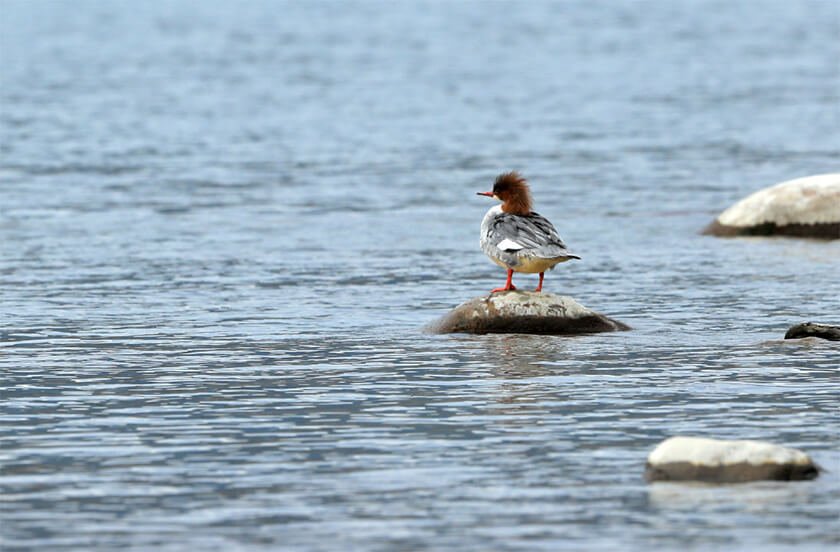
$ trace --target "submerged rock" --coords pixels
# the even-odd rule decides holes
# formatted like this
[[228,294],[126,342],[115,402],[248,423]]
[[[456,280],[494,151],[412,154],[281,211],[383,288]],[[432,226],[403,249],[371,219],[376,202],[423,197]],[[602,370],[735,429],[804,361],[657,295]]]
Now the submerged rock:
[[791,327],[786,333],[784,339],[797,339],[811,337],[815,337],[828,340],[836,341],[840,341],[840,326],[833,326],[806,322],[808,323],[797,324]]
[[437,333],[517,333],[563,335],[628,330],[629,326],[590,310],[569,297],[543,292],[539,293],[527,291],[509,291],[493,293],[488,296],[475,298],[458,306],[430,327],[430,331]]
[[744,235],[780,235],[828,239],[840,239],[840,172],[806,177],[790,180],[756,192],[724,211],[704,230],[704,234],[726,237]]
[[764,480],[804,480],[817,478],[820,469],[804,452],[766,442],[745,440],[721,440],[692,437],[672,437],[659,444],[650,454],[647,461],[645,474],[648,481],[699,481],[723,483],[731,483]]

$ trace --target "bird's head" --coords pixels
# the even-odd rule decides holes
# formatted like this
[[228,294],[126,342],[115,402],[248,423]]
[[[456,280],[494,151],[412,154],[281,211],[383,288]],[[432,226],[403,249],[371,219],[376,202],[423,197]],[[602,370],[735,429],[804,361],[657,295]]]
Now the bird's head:
[[497,177],[494,184],[493,190],[489,192],[479,192],[476,194],[494,198],[502,202],[502,211],[507,213],[519,215],[526,215],[530,214],[531,210],[532,201],[529,187],[526,180],[516,171],[502,174]]

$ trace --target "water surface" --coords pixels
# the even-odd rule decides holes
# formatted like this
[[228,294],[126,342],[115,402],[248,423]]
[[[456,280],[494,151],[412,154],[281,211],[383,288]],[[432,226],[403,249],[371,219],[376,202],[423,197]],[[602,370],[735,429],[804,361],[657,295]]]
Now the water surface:
[[[338,550],[441,550],[824,549],[838,542],[840,350],[833,342],[781,342],[787,326],[808,320],[838,323],[840,243],[785,239],[715,239],[697,234],[717,213],[749,192],[786,179],[838,170],[840,8],[833,2],[457,3],[152,2],[140,5],[5,1],[0,8],[0,374],[0,543],[4,550]],[[478,249],[478,226],[490,200],[473,195],[513,168],[531,178],[537,210],[553,220],[572,251],[584,257],[547,275],[546,288],[634,326],[632,332],[575,337],[427,335],[424,326],[457,304],[502,284],[504,276]],[[763,439],[804,449],[829,471],[815,482],[714,487],[643,483],[643,461],[657,442],[674,434]],[[517,285],[536,286],[536,277],[519,275]]]

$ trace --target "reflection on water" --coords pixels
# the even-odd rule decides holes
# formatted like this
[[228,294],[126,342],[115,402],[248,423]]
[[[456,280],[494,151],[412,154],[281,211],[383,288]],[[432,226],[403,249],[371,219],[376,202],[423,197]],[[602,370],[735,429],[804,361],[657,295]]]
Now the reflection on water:
[[567,342],[569,338],[557,338],[541,336],[523,335],[493,335],[495,336],[481,336],[480,341],[492,363],[491,373],[502,378],[527,378],[545,376],[554,372],[545,365],[557,358],[567,357]]
[[785,509],[791,505],[812,500],[815,485],[784,482],[760,482],[731,485],[722,485],[695,483],[665,483],[652,484],[648,486],[648,498],[651,506],[664,511],[687,511],[696,514],[700,512],[718,512],[771,513]]

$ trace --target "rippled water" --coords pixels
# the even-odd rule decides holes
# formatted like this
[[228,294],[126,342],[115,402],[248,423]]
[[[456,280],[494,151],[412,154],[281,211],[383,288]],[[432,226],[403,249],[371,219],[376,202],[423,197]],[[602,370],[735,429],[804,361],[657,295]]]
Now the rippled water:
[[[838,170],[840,7],[833,2],[437,3],[17,2],[0,3],[0,279],[3,319],[0,328],[0,545],[4,549],[417,550],[822,549],[837,543],[840,502],[840,347],[828,341],[781,342],[786,327],[803,320],[838,322],[840,243],[783,239],[718,240],[696,234],[717,212],[756,188],[794,177]],[[632,332],[575,337],[426,335],[423,327],[455,305],[501,284],[505,275],[478,250],[478,224],[489,204],[473,192],[487,189],[496,174],[514,168],[530,176],[539,211],[551,218],[581,260],[548,274],[545,287],[634,326]],[[829,471],[814,482],[713,487],[643,483],[643,461],[657,441],[674,434],[764,439],[805,449]],[[514,281],[528,287],[537,279],[519,275]]]

